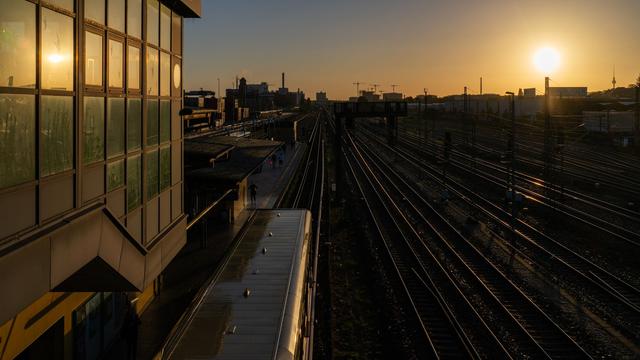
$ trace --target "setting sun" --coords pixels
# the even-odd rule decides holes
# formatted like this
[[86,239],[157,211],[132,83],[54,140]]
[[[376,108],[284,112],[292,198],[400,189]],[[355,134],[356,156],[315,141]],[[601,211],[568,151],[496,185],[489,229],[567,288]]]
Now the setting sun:
[[548,47],[544,47],[537,50],[533,57],[533,63],[538,71],[547,75],[555,71],[559,67],[561,58],[560,53],[556,50],[552,48]]

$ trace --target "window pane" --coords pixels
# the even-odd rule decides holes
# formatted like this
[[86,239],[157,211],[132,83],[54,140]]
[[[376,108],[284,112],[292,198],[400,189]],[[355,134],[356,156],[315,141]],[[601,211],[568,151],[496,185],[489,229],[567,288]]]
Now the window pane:
[[161,34],[160,36],[161,48],[170,51],[171,49],[171,10],[167,7],[161,4],[160,23]]
[[105,24],[105,0],[85,0],[85,18],[95,21],[101,24]]
[[127,69],[128,73],[127,78],[128,83],[127,87],[130,89],[140,89],[140,49],[132,46],[128,46],[128,52]]
[[115,162],[109,163],[107,166],[107,191],[111,191],[115,189],[124,185],[124,175],[125,177],[124,168],[124,160],[120,160]]
[[108,0],[108,26],[119,31],[124,33],[125,29],[124,20],[125,22],[125,0]]
[[138,38],[138,39],[142,39],[141,33],[142,23],[142,19],[141,0],[128,0],[127,3],[128,8],[127,15],[127,33]]
[[162,100],[160,103],[160,142],[162,143],[170,140],[171,113],[170,102],[169,100]]
[[35,21],[35,5],[25,1],[15,2],[11,0],[0,0],[0,35],[0,86],[15,87],[35,87],[35,58],[36,54]]
[[171,146],[166,146],[168,147],[161,148],[160,151],[160,191],[162,191],[170,186],[171,180]]
[[158,0],[147,0],[147,42],[148,42],[154,45],[158,45],[159,28],[159,5]]
[[107,156],[110,157],[124,154],[125,133],[124,122],[124,98],[109,98],[107,101],[107,147]]
[[172,19],[172,52],[177,54],[181,54],[182,48],[182,17],[173,12]]
[[73,166],[73,145],[74,141],[73,128],[73,97],[67,96],[41,96],[41,127],[40,134],[42,153],[42,158],[40,164],[41,176],[45,176],[54,174],[71,169]]
[[158,57],[158,51],[147,46],[146,70],[146,74],[147,78],[146,81],[147,95],[158,95]]
[[73,90],[74,46],[74,30],[72,18],[47,9],[42,9],[41,26],[42,36],[41,34],[42,43],[41,78],[42,88],[49,89]]
[[109,44],[109,87],[119,88],[123,88],[123,69],[123,45],[121,42],[109,39]]
[[180,62],[174,56],[174,63],[172,73],[173,80],[172,83],[173,87],[172,90],[172,96],[181,96],[181,69]]
[[74,11],[74,0],[48,0],[48,2],[67,10],[72,11]]
[[158,156],[158,151],[156,150],[145,154],[146,176],[146,189],[147,199],[150,199],[155,196],[158,192]]
[[85,71],[85,84],[100,86],[102,85],[102,65],[103,61],[102,42],[102,36],[91,32],[85,32],[85,50],[86,54]]
[[146,100],[147,106],[147,135],[146,146],[158,144],[158,123],[159,119],[158,114],[158,100]]
[[31,95],[22,95],[0,94],[0,155],[0,189],[35,179],[35,98]]
[[141,157],[138,155],[127,159],[127,179],[126,183],[127,187],[127,207],[128,211],[133,210],[141,204]]
[[127,102],[128,106],[127,111],[127,130],[128,134],[127,147],[128,151],[138,150],[141,146],[141,139],[142,135],[141,130],[142,117],[141,106],[141,99],[128,99]]
[[104,98],[98,97],[84,97],[84,104],[83,138],[83,163],[86,164],[104,159]]
[[170,84],[171,80],[170,75],[171,71],[170,60],[170,55],[161,51],[160,68],[160,96],[170,96]]

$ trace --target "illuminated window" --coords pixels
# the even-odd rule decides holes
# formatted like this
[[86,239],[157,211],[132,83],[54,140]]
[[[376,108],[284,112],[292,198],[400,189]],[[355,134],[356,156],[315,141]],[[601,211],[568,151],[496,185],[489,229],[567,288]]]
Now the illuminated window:
[[127,178],[126,184],[127,190],[127,206],[128,212],[138,207],[141,203],[141,176],[142,172],[141,167],[141,158],[138,154],[137,156],[129,157],[127,160],[127,164],[126,168]]
[[96,22],[101,24],[105,24],[105,0],[85,0],[85,18]]
[[104,159],[104,98],[98,97],[84,97],[83,139],[83,163],[87,164]]
[[109,59],[109,87],[116,88],[123,88],[123,45],[121,42],[109,39],[109,45],[108,49]]
[[147,106],[147,137],[146,144],[147,146],[154,145],[158,145],[158,121],[159,117],[158,108],[158,100],[146,100]]
[[158,178],[158,164],[158,152],[159,151],[155,150],[145,154],[146,176],[146,191],[147,199],[151,199],[158,194],[158,185],[159,187]]
[[36,154],[35,143],[35,97],[31,95],[0,94],[0,155],[0,189],[35,179],[35,158]]
[[[72,11],[74,11],[74,0],[48,0],[48,2],[67,10]],[[6,7],[2,7],[3,9]]]
[[14,2],[10,0],[0,0],[0,35],[0,86],[13,87],[24,87],[35,88],[36,26],[35,21],[36,13],[34,4],[24,1]]
[[160,37],[161,48],[170,51],[171,49],[171,10],[167,7],[161,4],[160,21],[160,28],[161,32]]
[[141,141],[142,135],[141,131],[142,127],[142,122],[141,99],[137,99],[127,99],[127,150],[132,151],[140,149],[141,145]]
[[142,24],[142,9],[141,0],[127,0],[127,33],[130,35],[140,39],[142,38],[141,34]]
[[140,89],[140,49],[136,47],[132,46],[128,46],[127,65],[127,87],[130,89]]
[[172,79],[173,77],[172,86],[172,96],[181,96],[181,68],[180,63],[178,59],[174,57],[174,62],[172,72]]
[[161,51],[160,64],[160,96],[170,96],[171,72],[170,55]]
[[147,0],[147,41],[154,45],[158,45],[159,29],[159,5],[158,0]]
[[102,69],[103,57],[102,36],[91,32],[85,32],[85,54],[86,58],[85,63],[85,84],[89,85],[102,86]]
[[177,14],[173,12],[172,19],[172,42],[171,49],[172,47],[172,52],[177,54],[181,54],[182,48],[182,18]]
[[158,51],[151,48],[147,46],[146,69],[146,73],[147,77],[146,82],[146,95],[158,95],[158,78],[159,74]]
[[74,46],[74,34],[73,19],[69,17],[47,9],[42,8],[41,21],[41,52],[42,56],[41,65],[41,80],[42,88],[46,89],[73,90]]
[[42,96],[40,105],[41,109],[41,116],[40,137],[42,150],[40,164],[41,176],[47,176],[71,169],[73,166],[73,145],[74,141],[73,128],[73,98],[69,96]]
[[109,27],[124,33],[125,29],[125,0],[109,0],[108,5],[108,25]]
[[124,160],[120,160],[107,164],[107,191],[111,191],[116,189],[124,185],[124,180],[125,174],[124,167]]
[[123,98],[109,98],[107,101],[107,156],[111,157],[123,154],[125,145],[125,126],[124,121],[125,115],[124,110],[125,102]]

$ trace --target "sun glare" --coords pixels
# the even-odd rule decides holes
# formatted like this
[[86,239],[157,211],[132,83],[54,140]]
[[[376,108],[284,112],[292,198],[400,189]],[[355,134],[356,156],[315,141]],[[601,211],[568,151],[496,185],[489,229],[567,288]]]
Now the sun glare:
[[544,47],[546,48],[541,48],[536,51],[533,57],[533,63],[538,71],[547,75],[555,71],[559,67],[561,58],[559,52],[555,49],[548,47]]

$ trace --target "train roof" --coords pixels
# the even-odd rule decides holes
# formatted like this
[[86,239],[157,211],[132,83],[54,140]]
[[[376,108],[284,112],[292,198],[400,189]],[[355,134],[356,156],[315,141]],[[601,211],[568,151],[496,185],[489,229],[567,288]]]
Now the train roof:
[[[295,350],[296,323],[300,321],[299,317],[303,291],[305,270],[308,258],[311,216],[307,210],[258,210],[245,226],[234,243],[234,247],[212,284],[208,287],[178,340],[170,358],[179,359],[272,359],[285,353],[288,359]],[[246,288],[250,293],[246,297]]]

